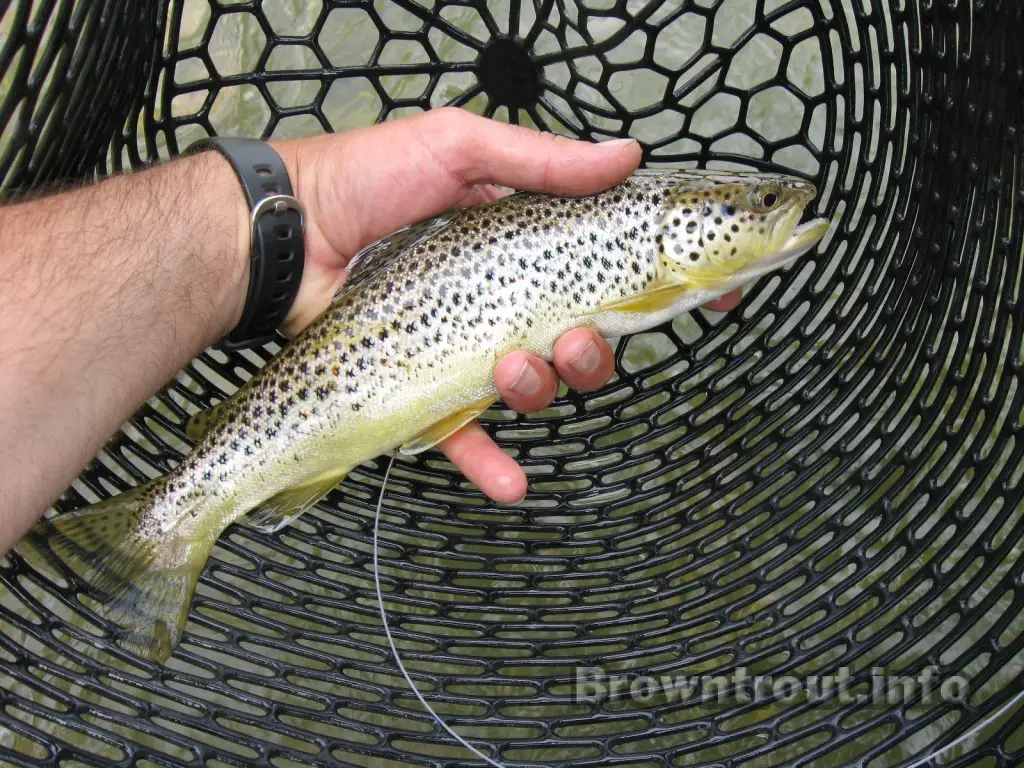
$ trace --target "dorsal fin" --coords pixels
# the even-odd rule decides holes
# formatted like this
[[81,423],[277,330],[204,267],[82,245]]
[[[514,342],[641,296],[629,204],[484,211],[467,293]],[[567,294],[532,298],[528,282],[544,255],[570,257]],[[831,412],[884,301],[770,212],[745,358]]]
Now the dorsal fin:
[[200,440],[219,419],[225,409],[226,400],[212,407],[194,414],[190,418],[186,426],[186,433],[188,437],[194,441]]
[[396,259],[401,254],[419,242],[442,231],[460,214],[455,211],[401,229],[368,246],[354,256],[348,263],[346,281],[335,296],[335,300],[350,289],[364,282]]

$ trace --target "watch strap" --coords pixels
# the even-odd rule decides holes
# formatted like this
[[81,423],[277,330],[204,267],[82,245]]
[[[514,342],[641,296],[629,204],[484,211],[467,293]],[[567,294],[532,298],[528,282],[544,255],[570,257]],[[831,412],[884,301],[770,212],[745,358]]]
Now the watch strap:
[[304,266],[304,223],[302,206],[295,198],[285,165],[278,154],[268,143],[256,139],[215,137],[198,141],[189,147],[186,154],[213,148],[226,158],[237,174],[250,208],[250,239],[249,279],[246,300],[240,321],[222,343],[229,348],[256,346],[274,340],[298,293]]

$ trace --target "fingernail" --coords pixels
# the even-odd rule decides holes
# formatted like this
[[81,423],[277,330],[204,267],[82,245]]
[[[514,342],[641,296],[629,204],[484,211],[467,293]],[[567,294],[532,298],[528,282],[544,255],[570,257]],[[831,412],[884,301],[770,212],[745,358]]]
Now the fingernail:
[[[510,496],[510,492],[515,488],[516,483],[514,478],[508,475],[501,475],[495,479],[496,485],[500,488],[502,497],[506,499]],[[519,498],[514,500],[504,500],[501,503],[507,506],[513,506],[520,503],[523,499]]]
[[623,146],[635,143],[635,140],[631,138],[620,138],[616,139],[601,142],[601,146],[608,148],[619,148]]
[[539,375],[528,361],[525,360],[510,388],[511,391],[522,396],[531,396],[537,394],[541,388],[541,383]]
[[590,340],[570,362],[570,366],[579,373],[588,374],[596,371],[600,364],[601,360],[601,354],[595,341]]

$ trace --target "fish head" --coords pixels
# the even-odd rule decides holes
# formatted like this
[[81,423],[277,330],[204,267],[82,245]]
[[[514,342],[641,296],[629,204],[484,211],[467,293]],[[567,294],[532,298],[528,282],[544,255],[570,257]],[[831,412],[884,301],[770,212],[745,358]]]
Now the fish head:
[[816,186],[802,179],[774,174],[732,174],[716,173],[692,174],[672,186],[665,195],[658,242],[659,258],[663,274],[700,288],[711,289],[725,281],[748,280],[791,262],[815,246],[828,230],[829,220],[817,218],[801,223],[807,206],[817,195]]

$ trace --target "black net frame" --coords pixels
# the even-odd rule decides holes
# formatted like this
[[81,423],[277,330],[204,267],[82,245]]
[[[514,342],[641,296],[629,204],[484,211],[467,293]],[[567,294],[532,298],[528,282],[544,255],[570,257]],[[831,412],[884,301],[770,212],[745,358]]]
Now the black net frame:
[[[264,137],[342,128],[448,103],[589,139],[637,134],[649,165],[735,164],[803,173],[820,185],[819,211],[838,223],[816,254],[756,287],[730,316],[699,313],[618,345],[617,379],[596,396],[566,393],[542,415],[490,412],[488,429],[529,468],[532,494],[513,511],[490,506],[435,454],[397,465],[382,518],[382,577],[391,627],[416,684],[454,727],[504,765],[915,765],[936,749],[984,725],[933,765],[1021,765],[1024,712],[1014,701],[1024,655],[1022,581],[1024,439],[1021,166],[1024,155],[1024,12],[1014,0],[732,0],[422,4],[414,2],[215,2],[191,32],[185,2],[39,0],[3,10],[0,182],[8,193],[145,165],[229,124],[217,100],[237,87],[266,107],[242,127]],[[270,536],[237,526],[225,534],[202,580],[183,644],[165,666],[146,664],[117,649],[80,586],[43,565],[10,556],[0,563],[0,758],[13,765],[474,765],[419,706],[398,675],[377,616],[370,559],[373,510],[384,467],[371,465],[354,474],[294,527]],[[915,677],[926,670],[970,681],[965,701],[842,702],[838,697],[709,702],[571,701],[575,668],[647,673],[815,675],[849,667],[859,693],[872,683],[872,667]],[[165,471],[188,449],[183,422],[249,377],[274,349],[240,353],[210,350],[137,414],[60,501],[68,510]],[[234,66],[212,54],[220,23],[239,24],[264,43]],[[821,80],[794,84],[791,74],[805,42],[820,52]],[[694,33],[672,62],[659,55],[676,22]],[[754,43],[763,46],[761,80],[732,69]],[[327,48],[345,30],[365,41],[357,62]],[[782,131],[757,115],[791,99],[799,104]],[[334,84],[344,83],[342,105],[364,104],[357,116],[331,109]],[[305,45],[314,58],[276,62],[274,51]],[[717,98],[735,109],[702,122],[701,109]],[[289,88],[313,94],[306,103],[286,103]]]

